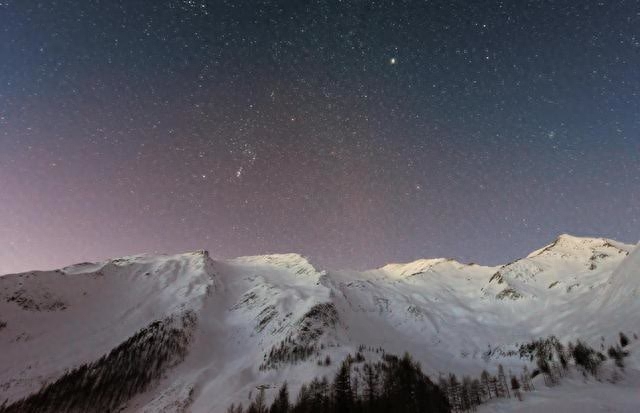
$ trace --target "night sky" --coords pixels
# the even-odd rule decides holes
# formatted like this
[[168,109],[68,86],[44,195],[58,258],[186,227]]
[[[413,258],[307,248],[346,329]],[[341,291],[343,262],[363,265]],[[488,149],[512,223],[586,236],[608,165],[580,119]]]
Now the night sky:
[[424,257],[442,256],[488,264],[501,263],[525,255],[564,232],[638,242],[640,231],[640,3],[636,1],[330,1],[80,0],[70,1],[0,0],[0,272],[22,271],[145,252],[172,253],[205,248],[216,258],[277,252],[300,252],[322,267],[359,269]]

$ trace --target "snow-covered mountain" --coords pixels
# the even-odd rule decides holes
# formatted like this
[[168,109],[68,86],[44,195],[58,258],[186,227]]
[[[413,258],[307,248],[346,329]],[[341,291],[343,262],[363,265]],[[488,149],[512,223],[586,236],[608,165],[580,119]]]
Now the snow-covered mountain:
[[[601,238],[581,238],[563,235],[549,245],[506,265],[495,267],[465,264],[449,259],[426,259],[404,264],[393,264],[363,272],[318,270],[299,254],[286,254],[214,260],[204,251],[168,256],[134,256],[97,263],[78,264],[60,270],[0,276],[0,405],[5,399],[8,405],[40,390],[74,369],[89,365],[88,372],[107,368],[121,372],[121,366],[155,365],[147,380],[131,391],[132,397],[122,403],[124,411],[173,412],[221,412],[232,402],[246,402],[257,386],[275,390],[286,379],[294,394],[301,383],[316,376],[333,375],[337,363],[323,363],[327,356],[337,361],[362,346],[398,354],[407,351],[420,361],[426,373],[451,372],[477,374],[500,363],[518,370],[525,362],[512,354],[520,342],[553,334],[565,341],[581,338],[595,345],[614,343],[619,332],[640,333],[640,248]],[[640,357],[634,351],[630,357],[628,371],[640,371]],[[169,355],[160,350],[168,346],[175,351]]]

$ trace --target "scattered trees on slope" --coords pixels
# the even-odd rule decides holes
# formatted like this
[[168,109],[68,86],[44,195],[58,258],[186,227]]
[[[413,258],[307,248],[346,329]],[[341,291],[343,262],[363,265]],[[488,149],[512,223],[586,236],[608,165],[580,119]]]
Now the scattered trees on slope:
[[[283,364],[295,364],[306,360],[313,355],[319,355],[318,339],[329,329],[334,327],[338,321],[338,315],[337,311],[332,303],[321,303],[315,305],[296,322],[297,329],[278,344],[273,346],[267,355],[265,353],[263,362],[260,366],[261,371],[279,368]],[[329,358],[328,361],[327,365],[331,363]]]
[[598,377],[598,370],[601,364],[606,358],[602,353],[598,352],[586,344],[578,340],[575,346],[570,343],[569,346],[569,351],[577,366],[578,366],[582,369],[584,374],[589,373],[595,377]]
[[[560,379],[568,369],[571,359],[576,367],[582,371],[585,376],[589,374],[599,379],[600,367],[607,358],[603,353],[594,349],[581,340],[577,340],[575,345],[570,342],[565,348],[554,335],[548,338],[535,340],[520,346],[520,356],[536,363],[537,369],[534,374],[542,373],[546,385],[551,386],[558,384]],[[607,353],[618,368],[624,369],[624,358],[630,354],[623,348],[629,343],[629,339],[621,332],[619,336],[620,343],[609,347]],[[523,382],[523,387],[531,385],[529,383]]]
[[499,365],[497,375],[491,375],[488,371],[484,370],[481,374],[479,379],[464,376],[461,381],[454,374],[450,374],[446,380],[441,374],[438,385],[446,395],[450,406],[453,412],[464,412],[475,411],[479,405],[495,398],[510,398],[512,393],[520,400],[522,400],[521,390],[528,391],[534,390],[531,384],[531,378],[526,367],[526,365],[519,379],[510,372],[508,381],[502,365]]
[[620,346],[624,348],[625,347],[629,344],[629,338],[622,332],[620,332],[619,335]]
[[609,347],[608,352],[609,357],[614,360],[617,367],[624,369],[624,358],[628,356],[629,352],[624,350],[620,345],[619,345]]
[[[332,383],[325,378],[315,380],[302,386],[295,403],[290,403],[288,399],[288,389],[285,383],[269,408],[260,406],[259,395],[245,410],[240,406],[232,406],[226,411],[233,413],[374,413],[390,412],[405,413],[433,412],[437,413],[451,411],[445,394],[423,373],[419,364],[406,353],[403,357],[384,355],[382,361],[374,363],[364,362],[364,358],[348,357],[341,363]],[[361,363],[363,368],[353,366]]]
[[[422,372],[419,365],[407,354],[400,358],[382,352],[382,361],[376,363],[366,362],[360,350],[353,358],[350,354],[341,364],[331,384],[325,379],[315,379],[310,383],[303,385],[295,403],[289,403],[287,386],[283,387],[268,411],[270,413],[373,413],[390,411],[404,413],[428,411],[441,412],[474,412],[479,405],[495,398],[511,398],[512,394],[517,400],[523,400],[523,392],[535,390],[532,378],[541,373],[547,386],[557,385],[568,370],[571,360],[585,375],[590,374],[597,378],[600,366],[607,357],[579,340],[574,344],[563,345],[554,335],[523,344],[519,348],[519,357],[529,359],[537,367],[531,375],[526,364],[519,375],[515,375],[510,371],[506,374],[503,366],[499,364],[496,376],[484,370],[479,378],[463,377],[459,380],[455,374],[441,375],[436,386]],[[619,343],[609,348],[608,355],[620,369],[624,367],[624,359],[630,353],[623,348],[629,344],[629,338],[620,332]],[[230,407],[228,413],[261,413],[259,404],[254,400],[245,412],[241,407]]]
[[196,320],[194,313],[187,312],[178,321],[171,317],[152,323],[96,361],[82,365],[67,372],[54,382],[45,385],[36,393],[9,405],[0,405],[0,413],[13,413],[34,412],[45,413],[78,412],[96,412],[103,413],[114,412],[125,402],[135,395],[147,389],[150,384],[161,377],[164,372],[184,359]]

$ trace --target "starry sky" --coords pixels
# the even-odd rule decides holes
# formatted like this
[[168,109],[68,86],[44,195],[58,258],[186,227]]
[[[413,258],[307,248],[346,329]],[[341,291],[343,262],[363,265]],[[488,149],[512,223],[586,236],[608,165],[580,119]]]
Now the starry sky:
[[639,1],[455,1],[83,0],[0,0],[0,272],[22,271],[145,252],[171,253],[206,248],[216,257],[299,251],[321,267],[365,269],[386,263],[439,256],[487,264],[505,263],[552,241],[560,233],[609,237],[637,243],[640,232],[640,7]]

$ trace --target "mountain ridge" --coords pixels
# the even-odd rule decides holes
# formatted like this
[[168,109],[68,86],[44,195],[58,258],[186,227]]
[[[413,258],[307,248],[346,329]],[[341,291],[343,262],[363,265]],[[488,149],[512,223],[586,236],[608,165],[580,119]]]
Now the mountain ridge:
[[[565,340],[583,339],[598,345],[601,336],[614,338],[618,331],[637,331],[635,316],[640,307],[624,287],[638,282],[635,273],[640,253],[633,246],[596,238],[564,238],[554,251],[533,255],[496,267],[462,264],[450,259],[425,259],[361,272],[318,269],[300,254],[274,254],[215,260],[205,250],[173,255],[136,255],[93,263],[81,263],[58,270],[0,276],[0,346],[0,398],[10,402],[33,393],[68,370],[94,361],[153,323],[192,314],[195,321],[185,359],[170,370],[155,385],[126,402],[124,411],[180,411],[177,406],[188,406],[189,411],[220,412],[230,403],[240,401],[257,386],[275,388],[287,379],[294,394],[301,383],[315,376],[332,375],[335,366],[322,363],[328,357],[337,361],[364,346],[399,354],[409,350],[431,375],[450,371],[473,374],[501,363],[510,368],[521,368],[525,362],[511,355],[524,340],[553,334]],[[375,352],[367,352],[366,357],[377,357]]]
[[[559,244],[569,242],[577,246],[582,245],[586,248],[590,245],[606,244],[627,252],[637,244],[630,244],[603,237],[577,236],[564,233],[556,237],[553,242],[533,251],[522,257],[505,264],[488,265],[475,262],[466,263],[450,257],[424,257],[404,262],[390,262],[378,267],[361,270],[352,270],[345,268],[333,269],[339,271],[354,271],[362,273],[379,270],[393,271],[399,268],[414,266],[419,268],[422,264],[424,269],[447,262],[465,266],[476,266],[496,268],[522,259],[535,257],[541,253],[551,250]],[[202,254],[209,256],[209,250],[204,248],[177,253],[141,253],[106,259],[98,261],[75,263],[59,268],[47,269],[36,269],[0,274],[0,278],[8,275],[57,271],[70,272],[81,272],[80,270],[87,267],[93,267],[112,263],[116,264],[129,261],[134,262],[157,258],[191,254],[195,255]],[[276,264],[287,262],[291,264],[297,262],[302,265],[310,266],[317,270],[316,265],[311,263],[311,257],[295,252],[281,252],[264,254],[246,255],[230,258],[211,258],[215,261],[226,262],[232,261],[243,262],[253,262],[257,264],[262,260]],[[320,272],[328,270],[324,267]]]

